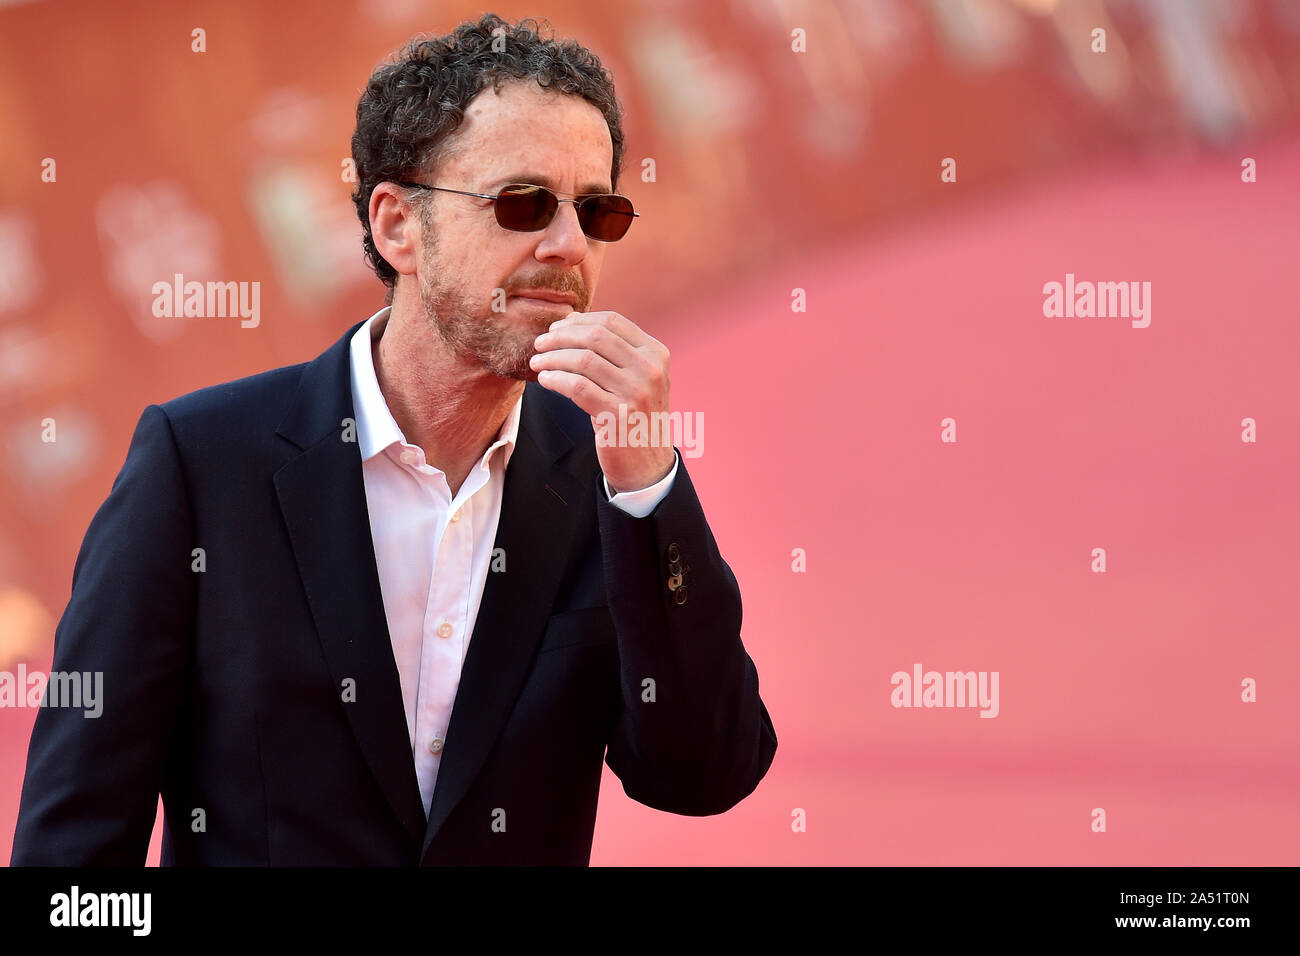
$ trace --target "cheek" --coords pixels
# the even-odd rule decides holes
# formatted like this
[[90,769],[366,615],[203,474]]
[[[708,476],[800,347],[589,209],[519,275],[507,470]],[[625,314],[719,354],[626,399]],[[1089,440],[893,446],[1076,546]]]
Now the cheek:
[[600,259],[598,258],[591,264],[591,268],[585,272],[583,277],[585,282],[588,296],[588,310],[595,308],[594,304],[599,276],[600,276]]
[[511,263],[500,258],[500,250],[481,243],[463,246],[452,255],[442,257],[439,263],[440,278],[443,283],[457,287],[465,298],[471,302],[475,308],[489,309],[497,296],[496,290],[503,287],[512,274]]

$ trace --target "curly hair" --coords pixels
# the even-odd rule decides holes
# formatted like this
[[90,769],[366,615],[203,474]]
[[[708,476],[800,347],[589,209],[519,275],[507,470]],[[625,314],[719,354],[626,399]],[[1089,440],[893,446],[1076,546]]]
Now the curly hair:
[[356,128],[350,143],[358,181],[352,199],[363,230],[364,258],[387,287],[390,304],[397,273],[375,248],[369,220],[369,202],[374,188],[379,182],[409,180],[423,173],[449,153],[449,137],[461,124],[470,101],[490,83],[498,92],[504,82],[534,79],[540,86],[584,98],[601,112],[609,128],[613,149],[611,181],[616,191],[624,157],[622,110],[616,96],[612,77],[593,53],[573,40],[558,41],[540,31],[551,27],[547,21],[530,18],[512,24],[489,12],[475,21],[466,20],[447,36],[418,36],[372,73],[358,103]]

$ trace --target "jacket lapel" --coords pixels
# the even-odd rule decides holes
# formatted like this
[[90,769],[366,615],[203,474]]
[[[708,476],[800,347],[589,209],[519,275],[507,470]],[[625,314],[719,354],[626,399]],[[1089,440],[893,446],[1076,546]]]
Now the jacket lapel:
[[435,836],[483,766],[518,697],[542,634],[584,510],[592,508],[590,477],[576,474],[578,455],[561,462],[574,443],[551,411],[553,404],[567,400],[531,382],[526,384],[516,445],[506,468],[502,507],[494,547],[504,550],[506,571],[489,572],[458,687],[423,843],[422,861],[427,860]]
[[[274,483],[328,668],[343,709],[373,775],[413,842],[420,840],[426,826],[373,549],[359,448],[355,440],[345,441],[344,419],[355,419],[351,389],[350,341],[360,322],[327,351],[305,367],[293,406],[276,431],[301,450],[274,473]],[[355,701],[344,702],[342,695],[345,679],[354,680]]]
[[[425,820],[374,554],[358,443],[344,440],[344,419],[355,419],[351,389],[350,342],[359,322],[326,352],[305,366],[294,403],[276,431],[300,450],[274,473],[275,487],[326,661],[345,713],[374,778],[414,842],[423,838],[421,856],[424,860],[439,829],[464,796],[502,730],[526,678],[585,509],[592,507],[590,475],[579,475],[580,456],[566,456],[576,441],[562,426],[555,410],[567,400],[531,382],[526,384],[516,444],[506,470],[502,507],[494,547],[505,550],[506,571],[489,573],[461,675],[429,817]],[[356,702],[342,701],[343,681],[355,680]]]

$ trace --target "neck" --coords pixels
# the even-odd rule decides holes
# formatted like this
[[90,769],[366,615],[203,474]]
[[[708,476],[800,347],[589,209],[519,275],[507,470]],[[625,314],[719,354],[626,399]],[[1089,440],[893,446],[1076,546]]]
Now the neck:
[[419,312],[399,308],[400,298],[396,297],[385,327],[373,353],[377,382],[394,419],[409,443],[423,450],[427,463],[445,473],[453,496],[499,432],[526,383],[497,376],[453,352]]

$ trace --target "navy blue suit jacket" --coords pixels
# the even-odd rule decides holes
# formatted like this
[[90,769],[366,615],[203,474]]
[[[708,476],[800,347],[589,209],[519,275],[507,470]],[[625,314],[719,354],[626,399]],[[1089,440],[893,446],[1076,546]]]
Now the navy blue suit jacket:
[[505,570],[490,572],[464,664],[428,819],[421,801],[372,544],[358,447],[343,424],[353,417],[348,344],[357,325],[314,361],[211,387],[145,409],[111,492],[89,526],[76,563],[71,598],[57,628],[52,671],[103,673],[102,715],[42,706],[34,725],[12,854],[14,865],[142,865],[161,793],[164,807],[164,865],[307,865],[588,864],[604,760],[631,797],[651,807],[684,815],[722,814],[753,791],[773,760],[777,741],[741,636],[741,597],[733,574],[721,556],[682,460],[671,491],[650,516],[635,519],[607,502],[589,416],[569,400],[530,382],[525,387],[517,444],[507,468],[496,546],[504,551]]

